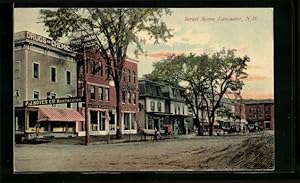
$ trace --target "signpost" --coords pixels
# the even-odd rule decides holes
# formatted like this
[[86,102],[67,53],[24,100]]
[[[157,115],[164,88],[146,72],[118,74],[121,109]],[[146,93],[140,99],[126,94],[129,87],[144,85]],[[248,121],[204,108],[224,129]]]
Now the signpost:
[[58,98],[48,99],[32,100],[24,101],[23,103],[24,107],[31,106],[48,105],[60,104],[65,103],[73,103],[84,102],[84,97],[70,97],[66,98]]

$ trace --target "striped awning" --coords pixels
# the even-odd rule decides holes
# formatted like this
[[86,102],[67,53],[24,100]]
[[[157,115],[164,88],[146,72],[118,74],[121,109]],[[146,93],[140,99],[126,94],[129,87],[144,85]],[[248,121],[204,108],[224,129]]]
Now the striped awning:
[[68,109],[50,108],[40,108],[38,112],[38,122],[45,121],[53,121],[70,122],[81,121],[85,121],[84,117],[77,111],[73,109]]

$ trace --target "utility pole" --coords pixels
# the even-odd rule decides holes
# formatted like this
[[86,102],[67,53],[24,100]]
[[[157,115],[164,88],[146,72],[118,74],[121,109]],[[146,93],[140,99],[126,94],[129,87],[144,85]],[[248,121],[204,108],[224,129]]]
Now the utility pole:
[[86,65],[87,67],[86,60],[87,62],[86,54],[85,45],[83,45],[83,66],[84,82],[84,90],[85,106],[85,128],[86,132],[85,145],[89,145],[90,141],[90,137],[89,133],[90,127],[88,119],[88,89],[87,84]]
[[[85,113],[85,133],[86,131],[85,138],[85,145],[89,145],[90,141],[90,128],[88,110],[88,95],[87,76],[87,63],[86,63],[88,60],[86,53],[86,49],[92,48],[94,46],[93,39],[90,39],[88,35],[82,35],[78,38],[74,38],[76,39],[72,40],[70,46],[76,51],[79,56],[79,62],[81,62],[83,63],[79,65],[83,67],[83,77],[80,77],[83,81],[83,88],[84,92],[83,92],[85,107],[84,105]],[[80,73],[80,69],[77,69],[78,73],[78,77]]]

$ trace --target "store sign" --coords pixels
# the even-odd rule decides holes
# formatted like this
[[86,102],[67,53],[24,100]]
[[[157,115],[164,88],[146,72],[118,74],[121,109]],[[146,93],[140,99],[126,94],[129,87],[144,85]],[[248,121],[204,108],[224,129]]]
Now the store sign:
[[27,106],[31,106],[48,105],[60,104],[67,103],[74,103],[83,102],[84,100],[84,98],[82,97],[69,97],[67,98],[60,98],[48,99],[34,100],[24,101],[23,104],[25,107]]
[[88,104],[88,107],[90,108],[94,108],[109,109],[115,109],[115,107],[110,105],[96,104]]
[[137,107],[127,106],[123,106],[122,105],[121,110],[128,111],[136,111],[137,109]]
[[66,51],[71,51],[71,50],[70,46],[67,45],[50,39],[30,32],[26,32],[26,38],[40,43],[52,46],[52,47]]

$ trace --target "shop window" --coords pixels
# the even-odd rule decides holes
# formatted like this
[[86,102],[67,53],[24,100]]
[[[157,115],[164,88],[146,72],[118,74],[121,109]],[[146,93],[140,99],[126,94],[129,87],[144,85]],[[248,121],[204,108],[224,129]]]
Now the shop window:
[[90,116],[91,130],[93,131],[97,131],[98,129],[98,112],[96,111],[90,111]]
[[111,131],[115,130],[115,115],[111,112],[113,111],[109,111],[109,126],[110,130],[113,130]]
[[109,89],[110,88],[105,88],[105,97],[106,101],[109,101],[110,99],[110,93],[108,92],[110,92]]
[[66,71],[66,76],[67,84],[71,85],[69,84],[71,84],[71,72],[70,71]]
[[38,100],[39,98],[39,91],[33,91],[33,98],[34,100]]
[[91,99],[95,99],[95,86],[91,86],[91,88],[90,95]]
[[158,102],[158,111],[161,112],[161,102]]
[[153,101],[150,102],[151,111],[154,111],[155,109],[155,102]]
[[100,131],[105,131],[105,123],[106,115],[105,111],[100,111]]
[[52,82],[56,82],[56,68],[55,67],[51,67],[51,80]]
[[124,113],[124,130],[128,130],[135,129],[135,125],[134,114],[132,113]]
[[129,130],[130,128],[130,114],[128,113],[124,113],[124,128],[125,130]]
[[40,68],[38,63],[33,63],[33,78],[38,79],[39,79],[40,73]]
[[133,113],[130,114],[131,118],[131,122],[130,129],[134,130],[135,128],[135,118]]

